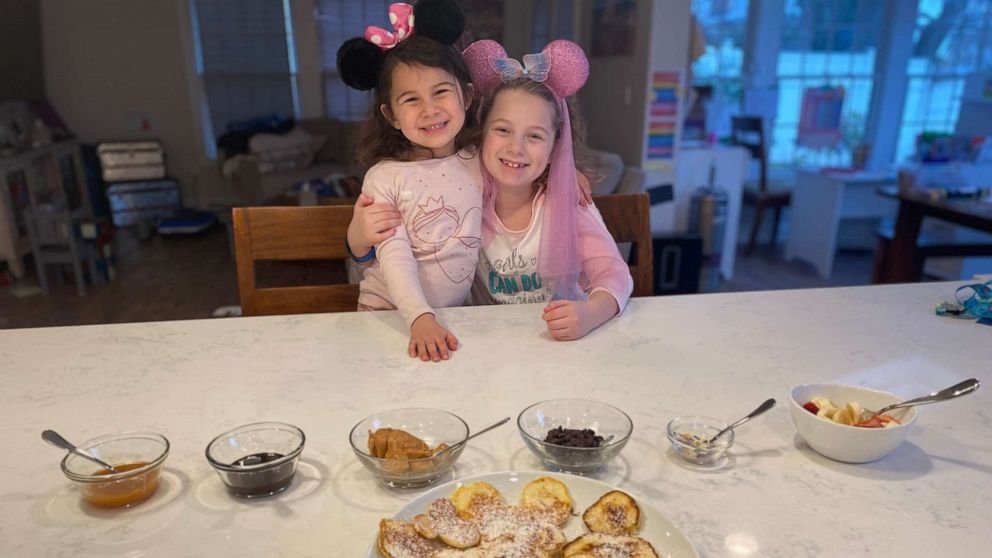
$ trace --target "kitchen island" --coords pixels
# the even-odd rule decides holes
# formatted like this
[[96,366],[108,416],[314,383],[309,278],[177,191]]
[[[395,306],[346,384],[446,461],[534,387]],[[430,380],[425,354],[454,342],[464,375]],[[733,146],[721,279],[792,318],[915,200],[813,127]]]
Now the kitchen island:
[[[934,303],[951,298],[958,282],[633,299],[622,315],[578,342],[555,342],[546,334],[540,304],[439,310],[439,317],[463,343],[448,363],[423,363],[406,356],[406,333],[396,312],[299,315],[0,331],[0,432],[5,454],[0,464],[0,556],[265,556],[364,557],[374,540],[380,518],[389,517],[423,491],[397,491],[382,486],[358,463],[347,441],[351,427],[374,411],[415,406],[443,408],[464,418],[473,431],[509,415],[512,423],[471,441],[454,468],[441,482],[489,472],[539,470],[540,462],[525,448],[514,423],[519,412],[533,402],[558,397],[596,398],[623,409],[634,421],[633,435],[620,456],[594,477],[628,491],[669,517],[705,557],[987,556],[992,542],[992,387],[954,402],[924,407],[906,442],[879,462],[857,465],[834,462],[814,452],[798,436],[789,415],[789,389],[798,383],[853,382],[913,398],[973,376],[988,382],[992,351],[992,327],[934,315]],[[88,507],[57,466],[62,453],[40,441],[40,432],[48,427],[77,442],[122,430],[153,430],[166,436],[173,444],[157,495],[132,509],[108,511]],[[238,425],[263,420],[287,421],[308,435],[296,479],[286,492],[266,500],[243,501],[230,498],[203,455],[212,436]],[[690,465],[672,452],[665,437],[666,422],[679,415],[700,414],[734,421],[768,397],[778,398],[778,407],[740,428],[727,460],[712,469]]]

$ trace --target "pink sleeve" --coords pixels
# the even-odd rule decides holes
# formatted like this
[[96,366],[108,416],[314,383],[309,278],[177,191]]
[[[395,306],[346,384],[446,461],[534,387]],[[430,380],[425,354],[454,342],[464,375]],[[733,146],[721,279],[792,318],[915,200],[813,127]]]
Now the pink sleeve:
[[621,313],[625,307],[633,289],[633,281],[627,264],[622,258],[612,237],[608,231],[597,208],[593,204],[577,212],[578,244],[578,253],[582,266],[582,274],[579,282],[580,286],[587,295],[599,291],[605,291],[614,297]]
[[[376,256],[393,304],[400,312],[408,328],[416,318],[425,313],[434,313],[427,301],[420,283],[419,268],[405,226],[398,226],[394,235],[376,246]],[[363,185],[363,192],[377,200],[386,201],[398,206],[396,196],[390,187],[374,180],[369,180],[368,175]]]

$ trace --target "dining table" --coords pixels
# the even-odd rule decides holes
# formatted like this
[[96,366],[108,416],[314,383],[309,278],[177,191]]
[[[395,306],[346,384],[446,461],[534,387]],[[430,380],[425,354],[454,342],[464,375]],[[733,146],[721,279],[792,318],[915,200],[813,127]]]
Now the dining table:
[[[882,389],[910,399],[973,377],[988,382],[992,351],[992,328],[973,321],[935,315],[934,304],[952,298],[959,281],[914,284],[634,298],[621,314],[578,341],[560,342],[548,336],[540,304],[438,309],[437,318],[458,337],[459,347],[446,362],[424,362],[407,356],[407,330],[397,312],[363,312],[228,318],[0,331],[0,557],[110,557],[372,557],[379,524],[423,493],[423,489],[392,489],[380,483],[358,461],[349,442],[350,429],[373,412],[409,407],[441,408],[462,417],[474,432],[508,415],[511,423],[471,440],[452,469],[437,484],[500,471],[542,471],[541,462],[526,448],[515,423],[520,411],[535,402],[564,397],[595,399],[621,408],[633,421],[633,433],[620,455],[590,477],[627,492],[671,521],[703,557],[980,557],[992,550],[992,393],[987,389],[951,402],[922,407],[906,440],[893,452],[872,464],[839,463],[817,453],[798,435],[790,416],[790,389],[797,385],[824,381]],[[172,443],[158,491],[149,500],[123,510],[91,508],[60,470],[61,452],[40,440],[46,428],[77,442],[114,432],[137,430],[160,432]],[[220,432],[256,421],[280,421],[296,425],[307,434],[296,477],[285,493],[248,501],[229,496],[204,456],[207,443]],[[704,415],[731,422],[771,396],[779,402],[772,410],[740,427],[727,457],[711,467],[691,464],[674,452],[666,438],[666,424],[677,416]],[[656,541],[659,556],[671,555]]]
[[[922,229],[924,218],[936,219],[985,233],[992,233],[992,200],[972,197],[947,199],[937,195],[938,190],[886,187],[879,189],[877,193],[881,197],[898,200],[899,205],[893,234],[883,266],[879,271],[879,283],[894,283],[918,281],[922,270],[922,263],[919,257],[918,239]],[[986,254],[987,247],[982,247],[979,251],[982,255]],[[987,245],[989,241],[984,237],[979,241]]]

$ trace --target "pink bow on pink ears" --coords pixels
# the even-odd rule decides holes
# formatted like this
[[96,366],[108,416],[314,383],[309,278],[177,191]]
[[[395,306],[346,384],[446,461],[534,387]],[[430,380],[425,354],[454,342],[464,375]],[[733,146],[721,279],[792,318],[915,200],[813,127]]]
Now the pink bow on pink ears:
[[363,38],[385,51],[393,48],[414,33],[414,23],[413,6],[405,3],[392,3],[388,9],[390,22],[396,32],[391,32],[376,26],[367,26]]

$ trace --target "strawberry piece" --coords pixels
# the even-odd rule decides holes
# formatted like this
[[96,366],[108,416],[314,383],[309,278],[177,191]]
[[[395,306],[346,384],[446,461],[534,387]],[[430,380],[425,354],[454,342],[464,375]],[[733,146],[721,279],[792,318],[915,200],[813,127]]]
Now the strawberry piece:
[[819,408],[816,404],[811,401],[809,401],[803,405],[804,410],[805,409],[814,415],[818,413],[819,409]]

